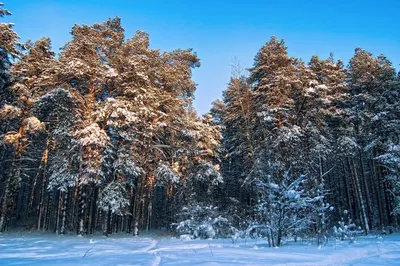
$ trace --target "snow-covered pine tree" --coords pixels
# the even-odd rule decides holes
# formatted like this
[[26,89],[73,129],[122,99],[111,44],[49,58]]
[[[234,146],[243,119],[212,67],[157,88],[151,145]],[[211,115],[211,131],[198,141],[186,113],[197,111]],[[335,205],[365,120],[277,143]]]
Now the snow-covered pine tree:
[[254,66],[251,70],[250,79],[253,85],[253,101],[254,109],[253,113],[255,122],[253,138],[259,140],[255,149],[255,161],[249,180],[253,177],[269,175],[277,177],[283,176],[285,169],[293,167],[293,172],[297,173],[301,172],[300,165],[295,165],[297,160],[294,156],[301,154],[301,140],[303,136],[303,128],[299,127],[296,120],[298,115],[296,108],[297,104],[296,101],[300,100],[297,96],[301,91],[303,85],[299,77],[295,59],[288,56],[287,49],[283,40],[279,40],[274,37],[260,49],[255,59]]
[[257,214],[258,218],[255,224],[254,224],[247,229],[248,234],[254,233],[253,230],[258,231],[262,230],[267,236],[270,247],[280,246],[285,236],[290,236],[295,237],[300,234],[310,230],[311,226],[316,223],[315,216],[320,214],[321,209],[318,202],[324,202],[324,195],[313,195],[307,188],[309,180],[306,176],[301,176],[293,179],[290,170],[285,173],[283,178],[277,184],[266,177],[264,180],[258,179],[256,182],[260,196],[257,208]]
[[[371,227],[386,225],[390,219],[387,212],[382,209],[387,201],[384,190],[380,189],[384,181],[378,175],[384,175],[381,169],[377,169],[373,162],[373,158],[377,156],[380,152],[380,139],[385,136],[374,131],[379,119],[372,119],[384,112],[386,99],[390,92],[390,84],[395,80],[395,73],[391,63],[382,56],[372,57],[372,54],[364,50],[357,48],[353,57],[350,61],[349,68],[349,90],[350,98],[347,104],[347,112],[352,131],[352,135],[357,145],[354,155],[350,159],[354,176],[354,181],[357,191],[358,204],[360,205],[361,215],[361,223],[367,234]],[[370,215],[371,213],[381,214],[374,217]]]
[[[177,190],[182,190],[194,163],[204,157],[216,156],[213,149],[219,144],[217,127],[199,120],[191,110],[192,95],[195,87],[191,77],[191,68],[199,65],[198,60],[195,54],[190,50],[179,50],[168,53],[163,53],[149,48],[149,35],[139,30],[133,37],[116,49],[109,66],[113,70],[109,85],[110,90],[105,100],[95,114],[97,122],[105,128],[111,137],[110,141],[116,150],[125,151],[124,158],[135,163],[137,176],[131,177],[124,171],[118,173],[122,180],[136,180],[129,183],[132,201],[130,206],[132,215],[127,222],[129,231],[136,235],[140,228],[150,229],[154,223],[159,226],[165,226],[171,223],[171,217],[181,205],[175,205]],[[164,172],[159,169],[169,169],[176,174],[173,180],[165,180]],[[118,151],[115,157],[117,161],[123,158]],[[217,142],[208,140],[217,135]],[[192,135],[184,133],[191,131]]]
[[[379,135],[379,153],[376,152],[377,155],[376,160],[377,164],[374,164],[380,181],[379,188],[381,192],[381,195],[387,195],[381,201],[382,205],[378,206],[384,211],[390,209],[393,216],[387,217],[395,224],[400,212],[400,148],[399,144],[400,128],[400,106],[399,102],[400,96],[400,79],[399,75],[395,80],[389,83],[387,88],[380,99],[378,101],[379,105],[377,113],[372,119],[374,134]],[[392,194],[388,196],[382,188],[389,190]],[[386,174],[386,175],[382,181],[382,174]],[[381,60],[383,60],[384,56],[381,56]],[[377,146],[374,150],[378,150]],[[388,222],[384,226],[389,224]]]
[[390,191],[393,195],[394,200],[391,214],[397,216],[400,214],[400,170],[400,145],[391,144],[393,145],[388,144],[387,151],[383,154],[377,157],[376,160],[380,163],[386,168],[388,169],[388,174],[385,179],[390,183],[391,187],[390,186]]
[[[316,55],[311,58],[309,65],[315,76],[315,80],[308,90],[309,97],[313,99],[314,104],[310,111],[315,118],[313,121],[313,138],[320,141],[312,150],[314,157],[312,169],[317,179],[317,184],[325,184],[331,191],[327,198],[338,207],[339,212],[348,205],[349,200],[346,193],[347,176],[342,175],[342,161],[348,152],[350,152],[352,146],[345,146],[343,140],[351,140],[346,120],[344,108],[344,102],[348,96],[347,92],[348,88],[346,81],[347,77],[346,70],[340,60],[335,61],[332,54],[328,59],[319,59]],[[339,218],[341,213],[338,213]]]
[[[325,85],[319,84],[316,73],[299,60],[288,56],[286,47],[283,40],[279,41],[273,37],[266,45],[262,47],[256,57],[250,76],[251,87],[242,79],[232,79],[231,86],[225,93],[226,101],[222,114],[224,125],[223,134],[225,138],[223,143],[228,145],[232,151],[240,151],[236,153],[227,153],[238,158],[236,165],[242,169],[251,168],[245,175],[245,184],[251,184],[255,180],[269,178],[278,183],[286,168],[291,168],[294,175],[306,173],[312,182],[308,182],[308,190],[316,190],[323,179],[325,169],[322,165],[324,159],[330,152],[330,139],[325,121],[325,116],[323,111],[327,111],[330,102],[327,98],[329,91]],[[248,190],[247,195],[250,199],[247,203],[251,206],[252,199],[256,194]],[[227,162],[230,158],[224,158],[224,176]],[[242,159],[241,154],[250,158],[252,162]],[[246,144],[253,147],[246,150],[242,148]],[[241,91],[241,87],[246,89]]]
[[109,141],[109,137],[106,131],[95,122],[93,116],[98,107],[98,102],[108,95],[112,86],[111,80],[116,72],[109,66],[116,49],[122,44],[124,38],[123,29],[120,24],[120,18],[114,18],[102,23],[91,26],[83,25],[75,25],[71,31],[72,40],[63,47],[59,59],[59,67],[54,71],[58,82],[58,86],[65,87],[72,90],[84,116],[79,128],[74,132],[74,148],[73,164],[79,169],[75,190],[79,193],[74,193],[74,201],[79,207],[80,213],[76,216],[80,234],[87,233],[88,227],[93,228],[93,221],[87,222],[85,216],[94,217],[98,209],[88,202],[90,197],[99,194],[99,190],[105,179],[101,165],[101,158]]
[[[242,203],[248,201],[251,205],[254,200],[251,196],[253,187],[249,184],[245,184],[244,180],[249,175],[252,168],[256,143],[256,139],[253,135],[254,120],[252,94],[247,78],[243,75],[235,77],[232,77],[227,89],[223,93],[223,100],[224,108],[221,116],[223,129],[222,133],[223,137],[222,146],[224,158],[221,169],[226,180],[226,197],[231,197],[239,199]],[[246,210],[246,207],[241,210]]]
[[98,203],[99,207],[104,211],[104,227],[103,232],[106,237],[110,233],[111,223],[111,214],[114,214],[118,216],[122,216],[126,214],[127,209],[130,204],[126,187],[125,183],[114,180],[105,187],[101,193],[100,199]]
[[[11,89],[18,100],[17,103],[22,111],[22,117],[30,117],[30,119],[37,119],[37,99],[51,88],[52,80],[50,70],[56,63],[55,54],[51,49],[51,42],[49,38],[43,38],[33,43],[28,43],[26,46],[28,50],[13,67],[11,72],[13,77],[13,85]],[[37,163],[35,166],[30,163],[31,168],[37,169],[35,175],[31,174],[32,177],[21,181],[20,194],[26,193],[30,195],[22,197],[26,199],[22,204],[22,213],[31,212],[33,199],[37,199],[38,205],[38,230],[41,226],[41,222],[46,206],[45,206],[46,197],[47,177],[46,177],[48,153],[50,148],[49,143],[49,139],[42,137],[37,144],[38,146],[30,144],[31,149],[28,149],[26,154],[33,152],[31,156],[37,158]],[[30,175],[25,173],[20,173],[26,177]],[[24,129],[20,126],[20,131]]]
[[[26,212],[27,210],[30,186],[37,184],[37,179],[42,169],[42,163],[46,149],[43,149],[45,126],[36,116],[35,104],[35,100],[45,92],[46,86],[43,80],[46,76],[45,72],[50,65],[54,62],[54,54],[51,50],[49,39],[42,39],[31,46],[29,43],[27,52],[23,55],[19,61],[12,66],[11,73],[13,77],[13,85],[9,88],[15,98],[14,103],[20,111],[16,128],[7,132],[3,136],[3,140],[6,145],[11,145],[13,148],[9,158],[12,162],[5,184],[5,189],[2,206],[2,220],[4,215],[9,216],[8,212],[12,211],[17,206]],[[42,196],[46,187],[45,182],[42,182]],[[18,203],[14,200],[17,196],[19,192]],[[4,228],[6,222],[2,222],[1,227]],[[21,213],[21,210],[17,209],[16,213]],[[35,186],[31,191],[35,193]]]
[[227,218],[225,218],[218,208],[212,205],[205,205],[202,203],[198,204],[190,204],[182,208],[182,211],[178,213],[178,218],[180,222],[175,224],[177,232],[181,234],[181,239],[187,238],[198,238],[202,239],[219,238],[229,238],[227,237],[235,238],[238,232],[236,228],[232,226],[231,221]]
[[[47,148],[47,166],[48,182],[47,187],[48,193],[54,195],[52,200],[58,203],[59,209],[57,216],[55,227],[55,232],[63,234],[66,232],[67,222],[67,213],[69,209],[74,207],[67,201],[70,199],[78,177],[78,168],[74,168],[73,160],[72,139],[75,129],[83,118],[79,108],[79,103],[73,93],[67,89],[59,88],[55,88],[39,98],[37,101],[37,107],[39,111],[39,118],[47,123],[48,127]],[[34,195],[31,196],[31,205],[35,206],[33,201]]]
[[[20,48],[19,37],[13,29],[13,24],[0,22],[0,116],[1,122],[0,133],[3,137],[6,132],[17,130],[18,125],[21,113],[21,109],[15,106],[10,105],[13,101],[13,95],[10,89],[10,68],[13,60],[19,57],[21,52]],[[10,165],[5,158],[11,158],[13,153],[13,147],[6,145],[1,141],[0,151],[4,159],[0,161],[0,166],[3,171],[0,171],[0,182],[5,185],[1,186],[0,192],[2,205],[0,211],[0,232],[6,229],[7,216],[9,215],[9,200],[5,198],[9,196],[11,192],[7,191],[10,180]],[[8,10],[3,8],[4,4],[0,2],[0,18],[12,14]]]
[[[10,80],[9,79],[9,71],[12,64],[12,61],[20,56],[22,46],[19,41],[19,37],[17,33],[13,29],[14,24],[8,23],[0,22],[0,103],[11,103],[12,99],[12,95],[8,89]],[[4,4],[0,1],[0,18],[6,16],[11,15],[11,12],[3,8]]]

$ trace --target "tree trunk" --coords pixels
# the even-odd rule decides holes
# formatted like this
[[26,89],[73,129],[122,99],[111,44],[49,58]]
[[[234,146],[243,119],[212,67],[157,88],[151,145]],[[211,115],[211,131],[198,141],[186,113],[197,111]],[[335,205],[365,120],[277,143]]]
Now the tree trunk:
[[353,160],[353,166],[355,183],[357,191],[358,198],[361,208],[361,212],[363,220],[362,222],[363,222],[366,233],[367,235],[369,232],[369,225],[368,218],[367,216],[365,203],[361,188],[360,183],[358,177],[356,166]]
[[17,156],[17,158],[14,158],[11,172],[6,181],[6,185],[5,187],[1,209],[0,224],[0,232],[6,231],[8,221],[10,218],[11,213],[12,215],[12,210],[14,206],[14,199],[17,193],[18,189],[18,184],[21,172],[20,164],[21,156]]
[[44,199],[46,195],[45,196],[46,188],[46,175],[45,170],[44,168],[42,183],[42,185],[40,197],[39,209],[38,224],[37,228],[39,231],[42,225],[43,227],[42,222],[42,218],[44,211]]
[[57,216],[56,223],[56,234],[59,234],[60,222],[60,218],[62,210],[61,211],[62,205],[62,199],[63,197],[62,192],[59,192],[58,195],[58,205],[56,213],[56,218]]
[[142,176],[140,176],[137,181],[135,192],[134,206],[133,221],[133,235],[136,236],[139,234],[139,227],[140,213],[141,207],[140,209],[141,201],[141,195],[140,195],[142,180]]
[[85,226],[85,221],[86,215],[85,217],[86,209],[86,198],[85,187],[81,187],[80,191],[79,189],[80,199],[80,204],[79,223],[79,228],[78,235],[83,235],[86,233]]
[[68,191],[67,189],[64,193],[64,196],[62,206],[62,220],[61,225],[60,234],[65,234],[66,215],[67,204],[68,196]]
[[103,234],[104,236],[108,236],[110,232],[110,219],[111,221],[110,216],[111,213],[110,206],[107,211],[103,211],[105,212],[104,217]]

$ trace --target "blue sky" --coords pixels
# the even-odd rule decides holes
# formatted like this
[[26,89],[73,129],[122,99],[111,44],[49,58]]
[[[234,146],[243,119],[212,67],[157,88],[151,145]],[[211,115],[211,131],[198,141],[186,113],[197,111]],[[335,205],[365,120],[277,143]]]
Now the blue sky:
[[120,16],[128,38],[138,29],[145,30],[150,34],[150,43],[152,48],[170,51],[179,48],[194,48],[201,60],[202,66],[194,71],[194,79],[197,84],[195,106],[200,114],[207,112],[212,101],[221,97],[222,90],[226,88],[230,75],[230,66],[234,57],[238,58],[243,68],[252,67],[254,57],[262,45],[273,35],[286,40],[290,55],[302,58],[307,63],[313,54],[326,58],[330,52],[347,63],[352,56],[356,47],[361,47],[376,55],[383,53],[391,60],[396,68],[400,70],[400,1],[392,0],[373,1],[369,0],[292,1],[246,0],[237,1],[199,0],[173,1],[135,0],[124,1],[120,0],[105,1],[101,0],[61,0],[57,1],[43,0],[1,0],[14,15],[5,19],[16,24],[15,28],[24,42],[28,39],[35,40],[43,36],[52,38],[55,51],[70,39],[69,31],[74,24],[91,24],[104,21],[111,17]]

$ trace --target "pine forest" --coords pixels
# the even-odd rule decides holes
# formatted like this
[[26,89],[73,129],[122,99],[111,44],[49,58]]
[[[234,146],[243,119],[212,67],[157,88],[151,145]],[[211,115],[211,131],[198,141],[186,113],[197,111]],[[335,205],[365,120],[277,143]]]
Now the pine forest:
[[[314,56],[307,62],[289,55],[284,40],[273,36],[259,49],[250,68],[242,69],[238,63],[233,65],[231,77],[221,99],[214,101],[209,113],[199,116],[193,106],[196,85],[191,72],[201,64],[194,49],[181,49],[165,52],[150,47],[150,35],[140,30],[131,37],[125,36],[120,17],[115,17],[104,22],[91,25],[73,25],[70,40],[55,53],[48,38],[22,43],[12,23],[0,23],[0,231],[38,231],[78,235],[127,233],[133,236],[153,230],[161,230],[178,235],[188,235],[192,238],[221,238],[264,237],[272,248],[280,245],[285,238],[316,238],[320,244],[330,235],[369,234],[373,232],[390,232],[400,227],[400,76],[388,58],[357,48],[348,63],[337,60],[332,53],[327,59]],[[12,14],[0,2],[0,20]]]

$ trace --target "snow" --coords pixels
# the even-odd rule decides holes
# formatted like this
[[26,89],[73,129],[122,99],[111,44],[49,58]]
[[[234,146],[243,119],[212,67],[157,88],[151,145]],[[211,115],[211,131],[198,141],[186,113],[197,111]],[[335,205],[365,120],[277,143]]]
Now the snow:
[[311,87],[310,87],[306,89],[306,92],[309,93],[315,93],[315,88]]
[[102,192],[101,195],[99,202],[99,207],[103,209],[105,211],[109,210],[113,213],[115,213],[118,215],[124,215],[124,214],[123,210],[130,205],[129,201],[126,197],[126,190],[124,185],[119,182],[115,181],[109,183]]
[[30,134],[35,134],[40,131],[44,130],[45,126],[44,123],[40,122],[40,120],[33,116],[32,116],[28,118],[27,117],[24,121],[25,126],[26,124],[26,128],[27,132],[32,133]]
[[328,90],[328,87],[324,84],[319,84],[321,85],[317,85],[316,88],[318,90]]
[[1,108],[0,109],[0,118],[5,120],[6,119],[12,119],[18,117],[22,112],[20,108],[10,105],[6,104]]
[[155,173],[157,177],[157,185],[162,186],[168,185],[170,183],[174,184],[178,184],[180,179],[180,178],[176,172],[167,165],[165,164],[160,164],[156,170],[155,169]]
[[390,147],[389,145],[388,151],[396,151],[400,152],[400,145],[391,145]]
[[143,237],[132,237],[128,235],[120,235],[108,238],[98,236],[90,237],[62,236],[33,233],[31,234],[0,234],[0,265],[155,265],[308,265],[400,265],[400,235],[389,235],[381,237],[372,236],[358,238],[352,245],[347,241],[340,241],[330,240],[326,246],[319,247],[308,242],[290,242],[280,248],[269,248],[265,240],[243,239],[237,240],[233,243],[229,240],[196,240],[169,238],[162,238],[153,236]]
[[118,75],[118,74],[115,69],[109,66],[106,66],[107,70],[105,74],[106,76],[111,78],[119,76]]
[[106,146],[109,140],[109,138],[106,133],[105,130],[101,129],[97,123],[93,123],[88,126],[76,132],[75,136],[76,135],[78,143],[82,146],[88,146],[93,145],[97,146],[104,147]]

